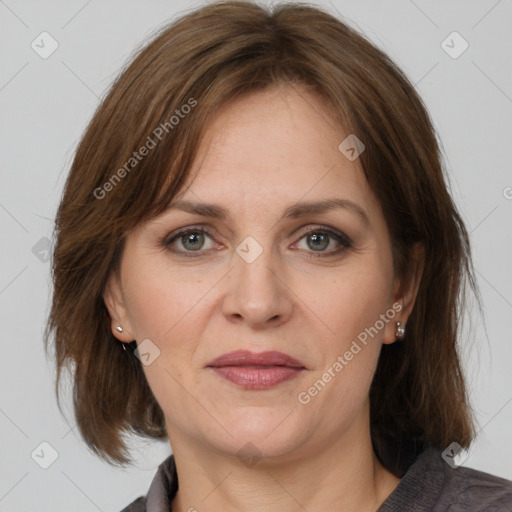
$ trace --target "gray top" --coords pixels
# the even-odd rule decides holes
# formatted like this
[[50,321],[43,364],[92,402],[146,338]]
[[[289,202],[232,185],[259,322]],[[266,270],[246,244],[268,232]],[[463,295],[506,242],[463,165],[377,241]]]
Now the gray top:
[[[443,460],[440,449],[430,447],[424,451],[408,469],[394,490],[376,512],[464,512],[512,512],[512,482],[493,475],[462,466],[453,468]],[[178,482],[174,458],[172,454],[161,463],[146,496],[140,496],[120,512],[172,512],[170,505],[178,489]]]

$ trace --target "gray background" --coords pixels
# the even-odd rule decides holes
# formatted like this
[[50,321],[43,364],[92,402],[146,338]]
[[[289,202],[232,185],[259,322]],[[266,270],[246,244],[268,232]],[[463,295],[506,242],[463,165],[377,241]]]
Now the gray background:
[[[76,145],[100,98],[134,49],[159,26],[179,13],[202,4],[200,2],[168,1],[32,1],[0,0],[0,121],[0,217],[2,241],[0,260],[0,301],[2,340],[0,403],[1,462],[0,485],[0,511],[118,511],[136,497],[146,493],[159,463],[171,452],[168,443],[133,440],[137,467],[118,470],[100,461],[87,448],[76,432],[68,395],[64,394],[66,419],[59,413],[54,395],[54,366],[43,357],[42,333],[50,298],[49,264],[45,257],[55,212]],[[429,109],[444,147],[452,192],[470,231],[476,269],[485,307],[485,323],[474,308],[468,315],[474,333],[464,332],[464,353],[471,395],[481,430],[465,464],[512,480],[512,382],[510,364],[512,353],[512,242],[511,238],[512,202],[511,144],[512,82],[510,63],[512,44],[512,0],[445,1],[407,0],[386,1],[336,0],[317,3],[349,21],[397,61],[418,88]],[[45,60],[31,48],[31,42],[45,30],[58,42],[58,49]],[[470,44],[467,50],[455,59],[448,55],[440,44],[455,30]],[[30,456],[45,440],[59,455],[47,470],[40,467]],[[447,39],[453,53],[461,49],[461,41]]]

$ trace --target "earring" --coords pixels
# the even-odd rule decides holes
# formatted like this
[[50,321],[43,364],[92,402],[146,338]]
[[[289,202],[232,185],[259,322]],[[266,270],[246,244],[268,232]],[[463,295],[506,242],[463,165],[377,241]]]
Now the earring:
[[[120,326],[116,326],[116,330],[121,333],[123,332],[123,328]],[[124,349],[122,350],[127,351],[126,347],[126,343],[122,342],[121,341],[123,348]]]
[[398,321],[397,323],[396,321],[396,337],[401,340],[404,338],[405,334],[405,326],[402,326],[402,323]]

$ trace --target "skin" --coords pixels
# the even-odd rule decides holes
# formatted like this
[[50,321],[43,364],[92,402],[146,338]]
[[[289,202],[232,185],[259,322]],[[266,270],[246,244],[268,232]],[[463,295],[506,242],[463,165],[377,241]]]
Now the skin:
[[[406,323],[414,304],[421,273],[421,253],[417,250],[418,273],[399,295],[400,279],[394,275],[390,237],[380,206],[367,183],[357,159],[351,163],[337,148],[348,134],[330,118],[328,106],[302,86],[282,86],[245,96],[222,107],[202,142],[194,171],[179,198],[201,203],[215,203],[228,209],[232,220],[221,220],[173,209],[138,227],[128,235],[119,273],[111,275],[103,297],[112,317],[112,332],[122,342],[150,340],[161,350],[158,358],[143,368],[149,384],[163,412],[178,471],[179,490],[172,504],[173,511],[285,511],[306,510],[375,511],[400,481],[380,464],[372,448],[369,427],[369,390],[382,344],[396,342],[396,321]],[[306,368],[296,377],[267,390],[244,390],[204,366],[220,355],[237,349],[282,351],[301,361]],[[307,405],[298,402],[298,394],[309,389],[346,352],[361,331],[375,324],[395,303],[402,308]],[[350,200],[364,210],[370,222],[367,226],[355,212],[346,208],[284,221],[280,218],[287,206],[298,201],[320,200],[335,197]],[[158,240],[183,227],[205,227],[211,234],[193,239],[178,237],[167,249]],[[236,247],[249,235],[263,248],[258,258],[250,264],[238,255]],[[325,235],[316,247],[308,228],[321,235],[323,227],[347,235],[353,243],[350,248]],[[114,330],[117,325],[123,326],[123,334]],[[237,456],[239,451],[255,460]]]

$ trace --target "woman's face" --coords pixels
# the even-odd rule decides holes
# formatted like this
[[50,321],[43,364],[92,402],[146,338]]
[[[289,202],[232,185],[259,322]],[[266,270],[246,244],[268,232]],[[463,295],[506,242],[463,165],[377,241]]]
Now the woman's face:
[[[380,207],[350,150],[344,154],[338,147],[348,135],[329,116],[328,109],[305,89],[287,87],[255,93],[226,105],[211,125],[197,160],[198,172],[177,199],[188,204],[186,208],[173,208],[138,228],[127,237],[120,272],[120,287],[114,278],[104,295],[115,325],[123,325],[124,333],[115,335],[125,341],[137,340],[147,381],[164,412],[171,444],[176,440],[207,446],[224,453],[272,457],[297,457],[331,447],[337,442],[359,442],[368,432],[369,390],[382,344],[395,341],[396,320],[406,321],[402,298],[396,294],[398,282],[394,278],[389,234]],[[271,354],[256,361],[239,357],[211,366],[215,359],[236,350],[257,354],[273,350],[285,354],[296,362]],[[314,208],[309,205],[329,200],[339,206]]]

